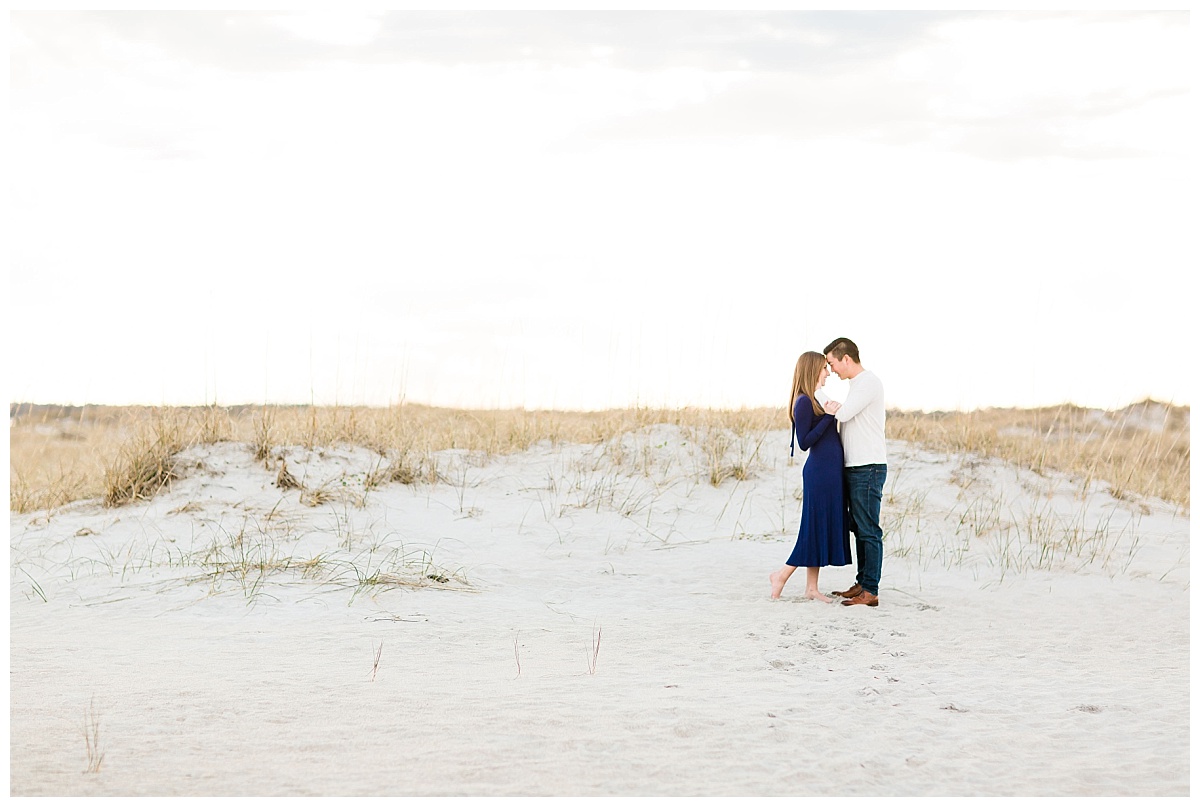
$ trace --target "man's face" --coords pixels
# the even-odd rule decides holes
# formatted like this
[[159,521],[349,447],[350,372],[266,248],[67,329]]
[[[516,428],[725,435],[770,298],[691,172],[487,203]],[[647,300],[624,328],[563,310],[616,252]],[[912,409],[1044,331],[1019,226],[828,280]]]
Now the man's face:
[[846,378],[843,374],[845,369],[845,363],[847,359],[845,356],[840,360],[834,357],[832,353],[826,355],[826,359],[828,363],[829,369],[841,379]]

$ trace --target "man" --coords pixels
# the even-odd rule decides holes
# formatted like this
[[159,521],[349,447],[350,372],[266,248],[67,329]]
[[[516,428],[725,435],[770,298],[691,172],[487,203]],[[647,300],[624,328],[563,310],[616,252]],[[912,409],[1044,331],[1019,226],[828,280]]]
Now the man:
[[843,404],[831,401],[824,408],[838,420],[844,451],[844,478],[851,530],[856,536],[857,577],[855,585],[844,591],[832,592],[843,599],[843,606],[862,605],[877,606],[883,553],[882,530],[879,524],[883,487],[886,476],[885,406],[882,382],[874,373],[862,367],[857,345],[849,339],[838,337],[823,350],[829,367],[839,378],[849,381],[849,391]]

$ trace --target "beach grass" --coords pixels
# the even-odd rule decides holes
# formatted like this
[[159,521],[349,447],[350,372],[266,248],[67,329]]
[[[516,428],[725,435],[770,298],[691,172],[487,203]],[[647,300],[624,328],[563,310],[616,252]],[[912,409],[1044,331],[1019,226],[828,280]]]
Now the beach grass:
[[950,454],[967,454],[994,457],[1039,474],[1058,472],[1078,476],[1086,488],[1094,482],[1107,482],[1114,497],[1147,496],[1190,508],[1190,408],[1145,401],[1118,410],[1104,411],[1068,405],[1031,409],[986,409],[969,412],[931,413],[889,412],[887,424],[888,438],[905,441]]
[[[246,443],[263,464],[282,463],[281,447],[363,446],[381,455],[367,488],[388,482],[411,483],[447,481],[432,458],[435,452],[456,448],[485,457],[517,453],[541,443],[605,444],[615,463],[647,466],[649,458],[623,457],[619,435],[657,424],[680,426],[703,451],[708,482],[714,485],[751,475],[766,434],[789,428],[783,407],[727,410],[642,408],[588,412],[513,410],[457,410],[410,404],[383,408],[287,406],[126,407],[11,404],[10,409],[10,511],[20,513],[51,509],[84,499],[102,499],[108,507],[150,497],[175,477],[174,457],[185,447],[228,441]],[[1038,473],[1059,472],[1078,476],[1086,484],[1105,482],[1116,497],[1149,496],[1190,508],[1190,408],[1147,401],[1117,411],[1103,411],[1066,405],[1036,409],[987,409],[968,412],[889,412],[886,436],[950,455],[994,457]]]

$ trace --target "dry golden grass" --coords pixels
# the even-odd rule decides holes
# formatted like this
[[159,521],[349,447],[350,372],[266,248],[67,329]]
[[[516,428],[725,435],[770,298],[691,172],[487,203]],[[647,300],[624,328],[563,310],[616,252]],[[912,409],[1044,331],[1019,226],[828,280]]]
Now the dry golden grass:
[[10,409],[10,510],[17,512],[48,509],[81,499],[102,498],[111,505],[150,495],[173,474],[170,455],[192,445],[228,440],[249,444],[258,460],[267,461],[278,446],[360,445],[399,458],[374,481],[413,482],[429,478],[433,468],[423,459],[433,452],[454,448],[494,455],[520,452],[539,442],[597,443],[650,424],[727,428],[740,435],[778,428],[782,410],[637,409],[588,412],[504,410],[453,410],[411,404],[388,408],[283,406],[187,407],[72,407],[13,405]]
[[[278,447],[349,444],[370,448],[393,458],[377,480],[410,483],[431,478],[430,453],[455,447],[494,456],[522,451],[537,443],[597,443],[652,424],[678,425],[712,437],[713,483],[740,473],[738,463],[725,467],[720,442],[730,433],[745,437],[788,428],[783,407],[735,410],[683,409],[637,409],[590,412],[504,410],[466,411],[409,404],[390,408],[274,406],[148,408],[144,407],[10,407],[10,511],[47,510],[79,499],[102,498],[110,505],[150,496],[173,476],[172,457],[185,446],[229,440],[248,444],[260,461],[269,462]],[[888,436],[947,452],[973,452],[993,456],[1039,471],[1061,471],[1109,483],[1117,495],[1140,494],[1190,507],[1190,409],[1146,402],[1111,414],[1069,406],[1030,410],[984,410],[968,413],[889,413]]]
[[13,419],[10,424],[10,509],[18,513],[53,508],[73,500],[103,497],[106,467],[122,446],[132,437],[137,424],[132,412],[119,417],[114,414],[94,418],[91,406],[61,418],[58,412],[48,411]]
[[966,413],[889,413],[888,438],[913,442],[944,452],[970,452],[1003,459],[1036,472],[1057,471],[1076,475],[1086,483],[1106,481],[1119,499],[1131,494],[1154,497],[1190,508],[1190,408],[1145,401],[1110,413],[1069,405],[1032,409],[989,409]]

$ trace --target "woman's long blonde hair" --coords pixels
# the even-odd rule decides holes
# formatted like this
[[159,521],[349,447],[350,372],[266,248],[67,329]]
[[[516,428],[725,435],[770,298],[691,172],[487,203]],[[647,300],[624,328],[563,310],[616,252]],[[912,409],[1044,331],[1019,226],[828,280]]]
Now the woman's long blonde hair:
[[808,395],[815,415],[819,417],[826,413],[815,397],[815,393],[822,369],[826,363],[825,355],[812,351],[808,351],[800,355],[795,366],[790,400],[788,408],[789,417],[794,427],[795,420],[794,413],[795,402],[802,395]]

